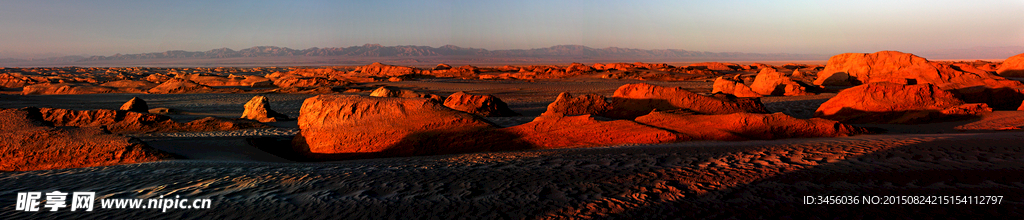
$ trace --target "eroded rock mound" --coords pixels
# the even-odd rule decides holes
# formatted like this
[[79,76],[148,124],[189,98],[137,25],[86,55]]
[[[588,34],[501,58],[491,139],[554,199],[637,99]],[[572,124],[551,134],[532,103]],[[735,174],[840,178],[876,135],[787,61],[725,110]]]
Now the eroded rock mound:
[[34,84],[23,87],[21,95],[46,95],[69,94],[87,94],[110,93],[114,93],[118,91],[113,88],[77,83],[45,83],[41,84]]
[[146,102],[140,98],[136,97],[133,97],[132,99],[122,105],[119,109],[119,110],[135,112],[143,113],[147,113],[149,112],[149,108]]
[[521,115],[508,108],[507,104],[493,95],[474,95],[463,92],[458,92],[449,96],[444,102],[444,106],[457,110],[486,117],[499,117],[516,116]]
[[100,128],[54,127],[42,119],[38,109],[32,108],[23,109],[0,109],[0,171],[19,171],[42,170],[114,165],[156,161],[173,158],[172,156],[152,148],[137,139],[116,135],[112,135]]
[[167,94],[190,93],[197,93],[212,92],[213,88],[207,86],[201,85],[186,79],[172,78],[147,91],[152,94]]
[[996,71],[998,75],[1006,77],[1024,77],[1024,54],[1019,54],[1006,59],[1002,63]]
[[714,81],[712,93],[719,93],[730,94],[739,97],[762,97],[762,95],[753,91],[750,87],[746,85],[742,82],[730,80],[723,77],[719,77]]
[[648,144],[672,142],[677,140],[676,135],[668,131],[640,124],[627,120],[600,121],[589,115],[569,116],[553,115],[539,116],[534,121],[524,124],[501,129],[518,137],[523,141],[537,148],[559,148],[604,146],[624,144]]
[[444,101],[442,97],[434,94],[426,93],[422,93],[410,90],[398,89],[394,89],[382,86],[378,88],[371,92],[370,96],[375,97],[390,97],[413,98],[426,98],[440,103]]
[[809,95],[804,86],[788,77],[784,73],[780,72],[773,68],[763,68],[758,73],[750,87],[752,91],[761,95],[790,96]]
[[575,96],[567,92],[561,92],[555,101],[549,104],[546,111],[542,115],[563,115],[567,116],[580,115],[585,115],[589,114],[594,115],[605,115],[612,107],[610,103],[608,103],[605,97],[599,94],[586,94]]
[[262,122],[273,122],[285,120],[289,118],[285,115],[284,115],[270,109],[269,99],[264,96],[255,96],[244,105],[244,111],[241,117],[243,119],[247,119],[254,120]]
[[192,131],[202,131],[231,130],[253,128],[269,128],[269,126],[256,122],[244,120],[234,120],[210,117],[196,120],[201,122],[179,123],[164,115],[105,109],[89,110],[79,110],[44,108],[40,108],[41,117],[46,121],[56,126],[97,127],[103,126],[112,133],[136,133],[159,132]]
[[654,110],[671,110],[682,109],[703,114],[726,114],[739,112],[762,113],[769,113],[761,102],[759,98],[737,98],[704,96],[691,92],[679,87],[665,87],[642,83],[637,84],[627,84],[619,87],[614,93],[612,100],[613,109],[606,116],[613,118],[630,119],[647,114]]
[[342,95],[319,95],[305,100],[301,108],[298,123],[301,132],[294,140],[293,145],[297,151],[312,157],[329,157],[333,154],[371,154],[393,156],[475,152],[493,150],[488,138],[496,127],[476,116],[463,112],[454,110],[427,99],[413,98],[370,97]]
[[741,113],[714,115],[680,114],[663,112],[654,112],[636,118],[636,122],[674,132],[679,135],[679,140],[709,140],[728,141],[751,140],[766,140],[790,138],[829,137],[839,137],[867,133],[866,129],[843,124],[836,121],[815,118],[811,119],[799,119],[780,113],[767,114]]
[[99,85],[105,87],[115,88],[122,91],[132,93],[144,93],[148,90],[156,86],[157,84],[145,81],[135,80],[119,80],[117,81],[113,81],[101,84]]
[[974,87],[1020,87],[1024,85],[1019,82],[1006,79],[984,71],[967,71],[952,65],[928,61],[927,59],[912,54],[893,51],[883,51],[870,54],[860,53],[849,53],[837,55],[830,58],[824,70],[820,71],[814,85],[857,85],[875,82],[887,82],[912,85],[929,83],[946,90],[958,89]]
[[402,66],[398,66],[388,65],[376,62],[369,65],[357,67],[354,71],[358,75],[372,76],[379,77],[391,77],[408,75],[415,74],[419,73],[418,69],[410,67]]
[[893,83],[871,83],[844,90],[820,106],[815,113],[815,117],[835,120],[847,123],[920,123],[946,119],[951,117],[970,116],[991,112],[990,108],[976,104],[963,106],[965,103],[950,93],[930,84],[912,85],[905,85]]
[[718,71],[733,71],[738,70],[743,68],[739,65],[734,63],[708,62],[705,62],[703,63],[696,63],[688,65],[689,68],[698,69],[704,69]]

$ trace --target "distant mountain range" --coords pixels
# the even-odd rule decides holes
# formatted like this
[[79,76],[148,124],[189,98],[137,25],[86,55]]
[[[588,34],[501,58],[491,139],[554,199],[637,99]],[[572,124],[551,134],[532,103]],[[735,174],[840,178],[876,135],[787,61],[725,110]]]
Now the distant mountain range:
[[600,49],[577,45],[560,45],[546,48],[505,50],[491,50],[472,48],[465,48],[452,45],[447,45],[435,48],[427,46],[384,46],[377,44],[367,44],[362,46],[345,47],[313,48],[298,50],[284,47],[266,46],[259,46],[236,51],[226,48],[215,49],[203,52],[191,52],[178,50],[159,53],[129,54],[118,54],[111,56],[93,56],[80,60],[83,61],[142,59],[165,58],[222,58],[245,57],[313,56],[342,56],[365,57],[413,57],[436,56],[469,56],[507,58],[579,58],[583,59],[602,58],[624,58],[628,57],[645,58],[742,57],[756,58],[795,57],[815,57],[821,55],[794,54],[722,53],[680,50],[674,49],[652,50],[621,48],[613,47]]
[[[366,44],[361,46],[296,49],[272,46],[260,46],[239,50],[223,48],[206,51],[190,51],[176,50],[161,52],[134,54],[117,54],[110,56],[69,56],[29,59],[2,58],[0,63],[5,65],[31,63],[31,65],[95,65],[103,63],[113,63],[146,64],[150,60],[159,59],[163,62],[178,60],[187,60],[191,62],[205,62],[211,66],[220,63],[231,64],[225,60],[235,60],[249,58],[259,58],[260,62],[267,60],[289,60],[281,62],[301,64],[316,60],[320,63],[341,62],[364,62],[370,60],[397,60],[403,62],[574,62],[594,61],[611,62],[657,61],[661,62],[696,61],[731,61],[788,60],[827,60],[832,54],[749,53],[733,52],[710,52],[673,49],[658,49],[652,50],[611,47],[607,48],[594,48],[578,45],[561,45],[544,48],[503,50],[490,50],[447,45],[439,47],[421,46],[384,46],[377,44]],[[1024,52],[1024,47],[977,47],[968,49],[922,51],[916,54],[929,59],[1003,59]]]
[[559,45],[546,48],[503,50],[490,50],[474,48],[467,48],[451,45],[447,45],[435,48],[427,46],[384,46],[377,44],[367,44],[361,46],[343,47],[311,48],[298,50],[285,47],[267,46],[258,46],[237,51],[227,48],[223,48],[206,51],[190,51],[176,50],[161,52],[134,54],[117,54],[110,56],[93,56],[89,57],[71,56],[36,59],[16,59],[10,58],[0,59],[0,62],[22,62],[26,61],[49,62],[77,62],[152,59],[204,59],[254,57],[293,57],[297,56],[318,57],[345,56],[370,58],[374,57],[403,58],[457,56],[466,56],[496,58],[547,58],[560,60],[565,59],[585,59],[644,58],[730,58],[753,59],[772,59],[827,58],[827,55],[775,53],[768,54],[754,53],[693,51],[674,49],[649,50],[611,47],[601,49],[578,45]]

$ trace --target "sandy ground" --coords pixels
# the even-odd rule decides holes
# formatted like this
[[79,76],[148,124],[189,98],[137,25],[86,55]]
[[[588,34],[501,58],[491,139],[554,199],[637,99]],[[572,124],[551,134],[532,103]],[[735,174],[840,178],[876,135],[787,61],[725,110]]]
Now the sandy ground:
[[[273,124],[279,128],[216,132],[167,133],[135,135],[152,146],[187,158],[179,160],[115,166],[41,171],[0,173],[0,219],[45,218],[66,217],[92,219],[122,218],[141,219],[251,218],[350,219],[457,219],[462,218],[487,219],[610,218],[652,219],[702,218],[719,219],[821,219],[906,218],[929,219],[996,217],[1024,218],[1024,152],[1021,147],[1023,132],[963,132],[951,128],[974,122],[968,121],[902,126],[879,126],[891,131],[887,134],[847,137],[731,142],[695,142],[649,145],[373,159],[315,163],[294,163],[250,145],[252,138],[285,138],[298,132],[293,121]],[[387,83],[392,86],[446,94],[461,91],[495,94],[524,117],[488,119],[507,126],[533,120],[559,92],[598,93],[608,96],[620,85],[631,82],[596,79],[575,79],[554,81],[516,82],[441,80]],[[183,95],[101,94],[56,96],[0,96],[0,108],[33,106],[81,109],[115,108],[135,95],[144,98],[151,107],[169,107],[186,112],[172,117],[183,120],[208,116],[237,117],[252,94],[203,94]],[[68,211],[28,213],[14,210],[17,192],[96,191],[98,199],[175,197],[212,200],[212,209],[127,210],[99,209],[89,213]],[[1000,204],[975,205],[961,204],[929,205],[816,205],[804,204],[806,196],[879,196],[880,202],[892,202],[893,196],[1003,196]],[[808,119],[815,108],[835,94],[796,97],[769,97],[762,99],[769,109]],[[268,94],[272,108],[295,118],[303,99],[312,95]],[[656,83],[683,87],[700,92],[710,91],[711,82]]]

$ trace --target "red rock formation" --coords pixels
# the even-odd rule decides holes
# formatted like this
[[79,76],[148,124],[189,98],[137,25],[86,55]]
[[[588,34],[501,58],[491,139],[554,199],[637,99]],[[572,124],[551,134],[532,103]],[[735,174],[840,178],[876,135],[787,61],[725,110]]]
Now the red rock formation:
[[1002,63],[996,71],[998,75],[1006,77],[1024,77],[1024,54],[1019,54],[1006,59]]
[[588,74],[593,72],[595,69],[589,66],[579,63],[573,63],[565,69],[566,76],[575,76]]
[[890,82],[911,85],[929,83],[946,90],[974,87],[1020,87],[1024,85],[1019,82],[1009,80],[983,71],[977,72],[966,72],[942,63],[931,62],[926,59],[911,54],[894,51],[883,51],[870,54],[858,53],[849,53],[833,56],[829,61],[824,70],[818,73],[818,77],[814,84],[819,85],[858,85],[863,83],[880,82]]
[[491,124],[471,114],[453,110],[427,99],[413,98],[392,98],[337,95],[319,95],[305,100],[300,111],[298,122],[301,132],[294,140],[293,145],[298,152],[309,154],[314,157],[325,157],[332,154],[361,153],[375,153],[392,156],[397,155],[418,155],[485,151],[490,150],[485,138],[495,127]]
[[148,89],[148,93],[155,94],[167,94],[190,93],[203,93],[212,92],[213,88],[195,83],[186,79],[174,78],[168,80],[161,84],[149,90]]
[[135,112],[144,113],[148,113],[149,109],[147,103],[143,100],[142,99],[137,97],[133,97],[132,99],[122,105],[119,109],[119,110]]
[[115,133],[136,133],[159,132],[192,131],[202,131],[231,130],[251,128],[268,128],[269,126],[256,122],[241,120],[233,120],[210,117],[183,124],[174,121],[169,117],[163,115],[104,109],[92,110],[79,110],[44,108],[40,108],[39,112],[44,120],[56,126],[97,127],[104,126],[108,130]]
[[739,97],[762,97],[762,95],[755,92],[749,87],[741,82],[730,80],[723,77],[719,77],[714,81],[712,93],[719,93],[730,94]]
[[20,88],[25,86],[37,83],[37,82],[29,77],[25,76],[20,73],[0,73],[0,88]]
[[0,109],[0,171],[22,171],[59,169],[113,165],[156,161],[173,158],[172,156],[152,148],[137,139],[107,133],[101,128],[54,127],[43,121],[37,109],[31,108],[24,109]]
[[508,108],[507,104],[496,97],[492,95],[473,95],[462,92],[458,92],[449,96],[444,102],[444,106],[457,110],[486,117],[504,117],[521,115]]
[[715,115],[678,114],[662,112],[654,112],[636,118],[636,122],[674,132],[679,135],[680,140],[713,140],[726,141],[749,140],[765,140],[789,138],[822,137],[838,137],[866,133],[865,129],[855,127],[830,120],[820,119],[798,119],[781,113],[767,114],[739,113]]
[[587,94],[575,96],[567,92],[561,92],[555,101],[549,104],[546,111],[541,115],[563,115],[567,116],[592,114],[593,115],[604,115],[612,108],[611,104],[607,102],[605,97],[599,94]]
[[241,117],[243,119],[247,119],[254,120],[262,122],[275,122],[289,119],[287,116],[279,113],[270,109],[269,104],[269,100],[264,96],[255,96],[244,105],[244,111]]
[[439,103],[444,103],[444,98],[440,96],[433,94],[416,92],[416,91],[400,89],[391,89],[383,86],[378,88],[371,92],[370,96],[375,97],[390,97],[413,98],[426,98]]
[[87,94],[110,93],[114,93],[118,90],[111,88],[86,84],[68,83],[57,83],[55,84],[47,83],[36,84],[25,86],[22,91],[21,95],[46,95],[69,94]]
[[387,65],[377,62],[376,62],[369,65],[357,67],[354,71],[357,75],[371,76],[378,77],[390,77],[407,75],[420,73],[418,69],[410,67],[400,66]]
[[919,123],[945,119],[951,116],[966,116],[960,114],[965,113],[969,116],[984,113],[983,106],[965,106],[963,101],[955,97],[952,93],[942,90],[932,84],[906,85],[891,83],[870,83],[844,90],[831,99],[821,105],[815,112],[815,117],[819,117],[849,123]]
[[285,77],[283,78],[278,78],[273,81],[273,84],[279,87],[284,88],[300,88],[323,87],[331,87],[348,86],[352,84],[346,81],[342,81],[332,80],[327,78],[315,77]]
[[984,102],[996,109],[1012,109],[1017,103],[1024,99],[1024,85],[1020,82],[1006,79],[991,73],[968,66],[937,62],[931,62],[923,58],[910,54],[893,51],[884,51],[871,54],[850,53],[833,56],[824,70],[820,72],[814,84],[823,85],[846,85],[876,82],[888,82],[911,85],[929,83],[934,85],[941,89],[952,91],[964,101],[978,103]]
[[740,65],[733,63],[707,62],[702,63],[696,63],[688,65],[687,67],[693,69],[704,69],[718,71],[733,71],[738,70],[743,68]]
[[636,123],[628,120],[600,121],[589,115],[569,116],[549,115],[539,117],[529,123],[501,129],[520,138],[520,140],[537,148],[559,148],[604,146],[626,144],[646,144],[663,143],[676,141],[676,135],[670,132]]
[[614,118],[630,119],[647,114],[654,110],[666,110],[683,109],[704,114],[726,114],[740,112],[763,113],[768,112],[758,98],[726,98],[705,96],[690,92],[678,87],[665,87],[642,83],[636,84],[627,84],[619,87],[615,92],[612,98],[613,109],[606,116]]
[[144,93],[148,90],[156,86],[157,84],[145,81],[134,80],[130,80],[126,79],[127,80],[121,80],[104,83],[99,85],[103,87],[115,88],[121,91],[131,93]]
[[750,87],[753,92],[763,95],[773,95],[777,96],[781,95],[790,96],[809,95],[810,93],[806,92],[806,88],[802,85],[786,76],[785,74],[777,71],[773,68],[763,68],[758,73]]

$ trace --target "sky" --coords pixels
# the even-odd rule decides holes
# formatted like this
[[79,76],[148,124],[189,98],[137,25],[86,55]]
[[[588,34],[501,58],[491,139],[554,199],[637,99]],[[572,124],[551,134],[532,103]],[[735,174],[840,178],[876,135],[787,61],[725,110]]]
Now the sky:
[[171,50],[202,51],[225,47],[238,50],[256,46],[275,46],[303,49],[314,47],[347,47],[373,43],[389,46],[400,45],[439,46],[452,45],[493,50],[542,48],[558,45],[581,45],[598,48],[678,49],[717,52],[789,53],[831,54],[887,50],[914,51],[979,47],[1024,46],[1024,1],[1010,0],[951,1],[947,0],[917,1],[868,0],[850,1],[807,0],[777,1],[693,1],[685,0],[663,1],[555,1],[547,0],[491,1],[484,0],[354,1],[164,0],[143,1],[131,0],[7,0],[0,3],[0,57],[67,55],[105,55],[156,52]]

